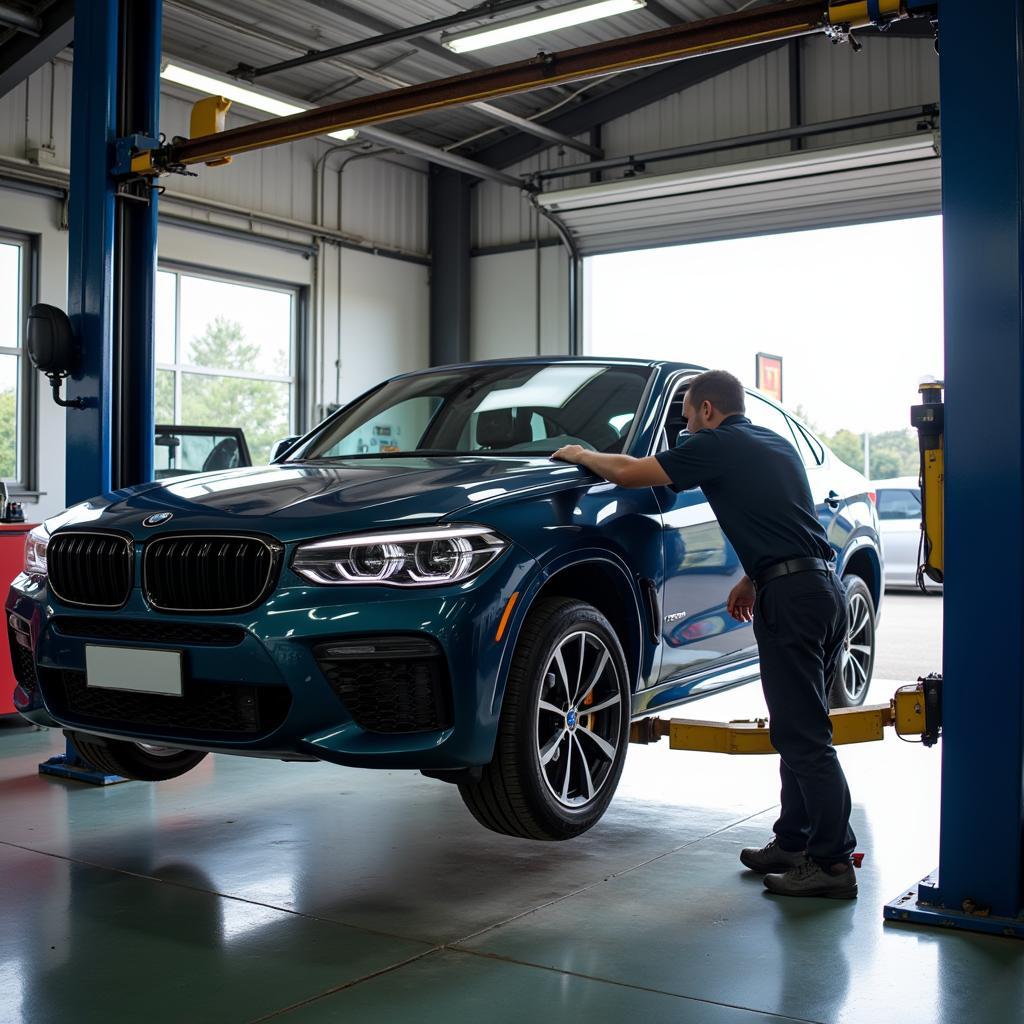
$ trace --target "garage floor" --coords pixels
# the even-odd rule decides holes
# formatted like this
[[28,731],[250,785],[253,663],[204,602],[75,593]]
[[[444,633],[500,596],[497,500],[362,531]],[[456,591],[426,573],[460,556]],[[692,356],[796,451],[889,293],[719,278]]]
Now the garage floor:
[[[777,761],[670,752],[666,747],[632,748],[618,796],[600,827],[570,844],[548,845],[493,837],[468,817],[454,788],[418,776],[216,758],[174,783],[93,788],[37,777],[36,763],[60,746],[59,735],[7,729],[0,737],[0,1021],[48,1024],[52,1021],[249,1022],[528,1020],[685,1022],[731,1024],[773,1020],[1001,1023],[1018,1019],[1024,1002],[1024,942],[882,924],[881,906],[935,866],[939,755],[898,741],[841,751],[855,799],[855,826],[865,858],[857,903],[771,898],[735,858],[740,847],[765,842],[777,808]],[[939,598],[891,598],[886,632],[902,638],[916,621],[938,634]],[[747,687],[694,706],[700,717],[750,717],[762,707],[756,688]],[[886,700],[895,686],[880,680],[870,699]],[[922,672],[936,666],[922,644]]]

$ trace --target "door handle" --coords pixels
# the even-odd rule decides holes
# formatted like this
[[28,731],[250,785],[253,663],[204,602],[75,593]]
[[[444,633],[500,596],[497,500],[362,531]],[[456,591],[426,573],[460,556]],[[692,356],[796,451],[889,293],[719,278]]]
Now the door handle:
[[832,510],[837,510],[840,503],[840,496],[834,490],[830,490],[828,496],[825,500],[825,504]]

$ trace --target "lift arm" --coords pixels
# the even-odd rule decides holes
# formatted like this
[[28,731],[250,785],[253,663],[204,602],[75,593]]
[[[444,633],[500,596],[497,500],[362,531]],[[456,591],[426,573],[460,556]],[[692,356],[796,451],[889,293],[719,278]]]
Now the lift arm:
[[[912,685],[900,688],[889,703],[867,707],[835,710],[831,714],[834,745],[868,742],[885,739],[885,728],[893,728],[900,738],[917,737],[924,746],[933,746],[941,732],[941,677],[929,676]],[[630,742],[648,744],[668,735],[671,749],[733,754],[771,754],[776,752],[771,742],[768,719],[761,719],[720,723],[697,720],[646,718],[632,724]]]
[[683,23],[661,30],[550,54],[541,52],[535,58],[344,101],[187,140],[175,139],[169,145],[136,153],[131,163],[131,172],[149,175],[228,158],[232,155],[333,132],[493,98],[752,45],[823,33],[838,42],[847,39],[851,31],[873,25],[883,27],[908,17],[934,14],[938,0],[791,0],[707,20]]

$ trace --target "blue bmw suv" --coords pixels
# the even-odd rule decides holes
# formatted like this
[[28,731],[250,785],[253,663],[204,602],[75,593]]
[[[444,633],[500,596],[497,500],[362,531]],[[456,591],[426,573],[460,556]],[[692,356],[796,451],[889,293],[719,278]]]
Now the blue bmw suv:
[[[6,605],[19,711],[33,723],[63,728],[85,759],[112,773],[153,782],[181,775],[212,752],[373,768],[410,769],[456,784],[472,815],[495,832],[543,840],[573,838],[598,822],[619,784],[632,720],[758,677],[757,651],[751,628],[728,617],[725,599],[743,571],[700,491],[623,489],[548,456],[566,443],[643,457],[677,441],[687,383],[701,368],[675,362],[574,359],[513,359],[440,368],[392,378],[338,411],[267,466],[207,473],[126,488],[72,507],[31,532],[24,571],[13,582]],[[785,436],[800,453],[850,598],[849,638],[830,693],[838,707],[862,703],[870,680],[883,579],[877,516],[866,483],[784,410],[753,391],[747,397],[749,418]]]

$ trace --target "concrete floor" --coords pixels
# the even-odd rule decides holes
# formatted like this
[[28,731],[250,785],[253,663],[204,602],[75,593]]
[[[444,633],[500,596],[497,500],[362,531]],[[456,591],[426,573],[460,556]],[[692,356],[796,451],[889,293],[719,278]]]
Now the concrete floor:
[[[631,749],[619,793],[603,823],[582,839],[556,846],[499,838],[475,825],[452,788],[409,773],[381,773],[217,757],[178,781],[96,789],[36,776],[36,762],[62,745],[57,735],[7,729],[0,733],[0,1022],[131,1021],[227,1024],[268,1020],[289,1024],[324,1022],[530,1021],[750,1023],[771,1020],[983,1024],[1020,1020],[1024,1003],[1024,942],[883,924],[881,906],[936,866],[939,754],[897,741],[841,750],[856,804],[854,823],[865,858],[857,903],[774,898],[735,860],[739,848],[766,840],[777,808],[777,760],[670,752],[665,745]],[[934,667],[941,599],[901,595],[890,600],[872,701],[887,699],[895,685],[882,676],[913,652],[922,672]],[[750,717],[763,706],[756,688],[747,687],[692,706],[699,717]]]

